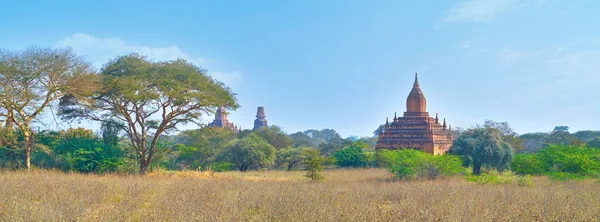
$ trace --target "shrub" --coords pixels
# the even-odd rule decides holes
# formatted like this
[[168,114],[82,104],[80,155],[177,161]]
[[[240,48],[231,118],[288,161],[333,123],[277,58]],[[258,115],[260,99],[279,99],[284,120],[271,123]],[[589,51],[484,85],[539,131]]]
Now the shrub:
[[508,173],[498,173],[494,171],[495,172],[486,173],[488,172],[483,172],[479,175],[476,175],[472,174],[465,177],[465,180],[478,183],[481,184],[505,184],[512,183],[516,178],[514,174]]
[[542,160],[535,154],[516,154],[512,162],[511,167],[512,171],[520,175],[540,175],[544,172]]
[[324,177],[320,174],[318,172],[323,170],[323,166],[321,164],[324,160],[324,158],[319,155],[319,150],[310,148],[303,150],[304,154],[306,157],[303,161],[304,167],[307,172],[305,176],[306,177],[310,179],[311,181],[316,182],[323,180],[324,180]]
[[214,172],[228,172],[232,170],[235,166],[235,164],[227,162],[217,162],[212,164],[210,170],[212,170]]
[[563,180],[580,179],[592,177],[597,177],[600,173],[600,149],[592,148],[581,146],[555,145],[550,145],[536,154],[522,154],[516,155],[512,163],[512,168],[517,174],[526,175],[546,175],[555,180]]
[[449,176],[462,173],[466,170],[461,166],[462,162],[460,158],[452,155],[437,155],[428,154],[424,152],[410,149],[401,149],[392,151],[388,150],[380,151],[378,154],[380,162],[384,168],[388,169],[396,178],[405,180],[408,179],[427,179],[429,180],[436,179],[442,176]]
[[336,160],[335,164],[339,167],[354,168],[359,168],[366,167],[368,164],[367,156],[365,155],[364,150],[368,145],[362,142],[355,142],[341,150],[335,152],[333,156],[334,156]]
[[531,187],[532,185],[532,180],[531,182],[532,176],[530,175],[526,175],[524,176],[518,176],[517,179],[517,184],[522,187]]
[[365,152],[362,154],[362,158],[365,160],[366,166],[367,167],[377,167],[377,157],[376,152]]
[[547,172],[561,172],[585,177],[596,176],[600,173],[600,150],[583,146],[552,145],[542,150],[538,153],[539,157],[544,161],[545,167]]

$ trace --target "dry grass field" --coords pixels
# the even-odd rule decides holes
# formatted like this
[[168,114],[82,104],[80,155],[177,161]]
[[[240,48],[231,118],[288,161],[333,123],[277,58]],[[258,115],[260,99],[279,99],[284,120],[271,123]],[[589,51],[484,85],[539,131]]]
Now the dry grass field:
[[378,169],[361,170],[335,170],[323,172],[326,180],[320,183],[311,183],[302,177],[302,172],[280,172],[218,173],[211,175],[195,172],[159,173],[143,177],[137,176],[67,174],[56,172],[41,171],[0,173],[0,221],[146,221],[150,220],[187,221],[597,221],[600,216],[600,183],[593,181],[553,182],[545,178],[534,178],[532,187],[521,187],[516,184],[483,185],[465,181],[459,177],[434,181],[393,182],[385,170]]

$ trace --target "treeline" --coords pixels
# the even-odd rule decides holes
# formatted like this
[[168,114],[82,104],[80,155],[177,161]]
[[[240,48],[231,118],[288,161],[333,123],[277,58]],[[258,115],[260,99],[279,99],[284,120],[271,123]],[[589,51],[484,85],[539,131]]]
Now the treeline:
[[[376,167],[376,162],[374,148],[377,137],[356,138],[343,138],[333,129],[309,130],[288,135],[276,125],[255,130],[247,130],[237,133],[225,128],[211,127],[183,131],[173,136],[163,135],[158,140],[153,163],[149,165],[149,170],[211,170],[217,172],[236,170],[244,171],[266,169],[297,170],[302,168],[303,161],[314,153],[327,156],[321,163],[329,167]],[[61,131],[42,131],[34,133],[35,143],[31,161],[35,167],[47,169],[58,169],[69,172],[94,173],[116,172],[125,173],[134,173],[138,168],[137,156],[126,136],[120,136],[122,132],[119,126],[106,123],[96,133],[89,129],[73,128]],[[17,137],[7,140],[17,142],[13,144],[6,144],[0,148],[2,152],[0,156],[1,167],[8,169],[25,168],[23,153],[18,146],[24,142],[21,131],[14,131],[11,135]]]

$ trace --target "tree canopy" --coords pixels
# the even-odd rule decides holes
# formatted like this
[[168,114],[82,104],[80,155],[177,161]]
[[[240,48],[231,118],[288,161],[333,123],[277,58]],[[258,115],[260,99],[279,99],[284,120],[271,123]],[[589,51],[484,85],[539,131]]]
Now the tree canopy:
[[24,136],[24,161],[27,168],[31,168],[31,150],[35,142],[32,136],[31,122],[36,119],[54,102],[66,95],[76,98],[89,95],[95,88],[94,71],[89,62],[82,57],[78,56],[69,48],[58,49],[35,47],[31,47],[21,51],[0,51],[0,108],[0,115],[3,119],[4,125],[10,133],[15,125]]
[[472,166],[473,174],[480,175],[482,167],[488,167],[495,168],[501,171],[509,168],[512,160],[513,154],[510,144],[503,141],[501,135],[498,131],[480,127],[467,130],[460,136],[456,138],[448,153],[456,155],[461,157],[465,166]]
[[175,129],[179,125],[189,123],[198,123],[202,114],[207,113],[213,113],[219,106],[234,109],[238,107],[234,95],[228,87],[206,75],[206,71],[182,59],[172,61],[158,62],[149,61],[146,57],[136,54],[129,54],[110,61],[101,70],[101,79],[102,87],[84,100],[70,96],[61,99],[61,108],[59,113],[66,120],[82,118],[98,121],[105,121],[110,118],[119,121],[122,125],[129,138],[131,146],[139,158],[139,174],[145,174],[154,156],[159,137],[164,133]]
[[231,141],[220,150],[216,160],[229,162],[235,164],[240,171],[247,171],[254,168],[260,168],[269,166],[274,163],[276,151],[275,148],[264,139],[255,133],[250,133],[239,139],[235,139]]

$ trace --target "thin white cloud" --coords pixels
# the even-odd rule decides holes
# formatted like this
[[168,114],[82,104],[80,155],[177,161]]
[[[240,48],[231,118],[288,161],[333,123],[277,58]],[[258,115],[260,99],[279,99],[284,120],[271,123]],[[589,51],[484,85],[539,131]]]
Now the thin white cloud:
[[557,71],[558,83],[563,87],[568,88],[590,86],[595,86],[600,80],[600,50],[595,50],[588,49],[572,52],[567,52],[546,61],[546,62],[552,69]]
[[506,61],[514,61],[522,59],[530,54],[526,52],[514,50],[515,49],[508,49],[506,48],[502,50],[499,55],[500,58]]
[[456,3],[452,9],[450,9],[448,14],[443,21],[450,22],[468,21],[477,22],[488,22],[492,20],[501,13],[512,10],[525,5],[529,4],[533,0],[469,0]]
[[459,46],[462,48],[472,48],[473,46],[472,42],[468,41],[464,42]]
[[[188,54],[175,45],[164,47],[154,47],[127,43],[119,38],[110,37],[108,38],[100,38],[84,33],[78,33],[65,37],[55,44],[56,47],[72,47],[76,53],[87,56],[90,61],[98,68],[110,60],[118,56],[136,52],[146,56],[150,59],[156,61],[173,60],[178,58],[182,58],[204,68],[212,60],[202,57],[195,57]],[[241,83],[242,75],[240,71],[227,72],[219,71],[214,71],[209,68],[209,72],[213,77],[229,86],[235,86]]]

